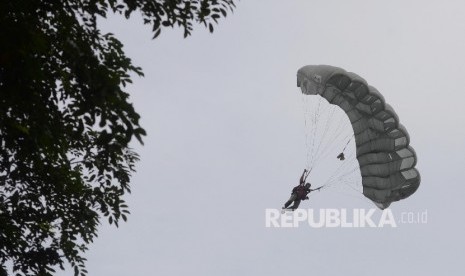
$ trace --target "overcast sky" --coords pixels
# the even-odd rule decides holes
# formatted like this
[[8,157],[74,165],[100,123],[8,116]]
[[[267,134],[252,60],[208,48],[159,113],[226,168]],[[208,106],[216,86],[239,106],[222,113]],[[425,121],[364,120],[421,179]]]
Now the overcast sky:
[[[152,41],[150,30],[138,19],[113,18],[101,22],[103,30],[113,32],[124,43],[126,52],[144,70],[145,78],[135,78],[130,90],[134,104],[148,133],[143,148],[134,144],[141,156],[132,184],[132,194],[127,197],[132,215],[119,229],[102,224],[98,238],[87,254],[89,275],[258,275],[277,276],[297,274],[330,275],[437,275],[445,273],[459,275],[464,272],[465,220],[463,215],[465,147],[464,75],[465,71],[465,3],[461,1],[372,1],[298,0],[286,1],[244,0],[237,3],[237,9],[219,24],[213,34],[198,27],[190,38],[183,39],[181,30],[164,29],[160,37]],[[307,64],[329,64],[357,73],[380,91],[394,108],[409,132],[418,157],[417,167],[423,177],[419,190],[408,199],[392,204],[392,213],[428,211],[428,224],[402,224],[395,228],[334,229],[302,227],[295,229],[265,228],[265,208],[280,208],[297,182],[305,163],[306,154],[302,99],[296,84],[296,71]],[[327,189],[312,196],[310,201],[302,203],[302,208],[374,208],[373,204],[361,195],[353,197]]]

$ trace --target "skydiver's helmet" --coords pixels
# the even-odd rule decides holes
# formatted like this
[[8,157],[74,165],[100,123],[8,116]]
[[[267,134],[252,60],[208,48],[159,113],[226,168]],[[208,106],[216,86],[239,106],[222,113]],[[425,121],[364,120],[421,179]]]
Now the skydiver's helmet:
[[311,186],[311,184],[310,183],[306,183],[305,187],[308,188],[312,187]]

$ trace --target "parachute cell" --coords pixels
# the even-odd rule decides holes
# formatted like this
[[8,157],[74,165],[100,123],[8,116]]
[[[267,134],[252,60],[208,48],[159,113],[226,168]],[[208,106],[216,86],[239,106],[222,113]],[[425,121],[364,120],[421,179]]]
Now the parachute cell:
[[310,95],[319,95],[331,104],[339,106],[346,114],[349,119],[353,129],[356,148],[356,154],[362,178],[363,194],[377,205],[381,209],[387,208],[391,203],[409,197],[418,189],[420,182],[420,173],[414,168],[417,160],[416,153],[409,145],[410,140],[409,135],[405,127],[399,123],[399,118],[393,108],[385,103],[385,99],[377,89],[367,84],[365,80],[354,73],[348,72],[340,68],[326,65],[308,65],[298,70],[297,77],[297,86],[301,88],[303,94]]

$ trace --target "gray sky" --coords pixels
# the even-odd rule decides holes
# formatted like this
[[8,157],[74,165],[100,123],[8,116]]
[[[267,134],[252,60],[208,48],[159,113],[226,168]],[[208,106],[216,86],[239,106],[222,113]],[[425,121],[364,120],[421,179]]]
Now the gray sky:
[[[87,254],[89,275],[286,275],[307,273],[317,275],[434,275],[446,272],[454,276],[463,273],[465,224],[461,210],[465,189],[463,178],[465,146],[463,74],[465,70],[465,4],[461,1],[330,1],[284,1],[239,1],[234,13],[221,21],[213,35],[200,27],[187,39],[183,39],[181,30],[164,30],[158,39],[152,41],[150,30],[137,19],[112,18],[102,23],[103,28],[116,34],[135,63],[144,69],[145,78],[135,78],[131,89],[132,100],[148,133],[144,147],[136,146],[142,158],[132,182],[133,193],[127,197],[132,214],[119,229],[105,225],[100,226],[100,235]],[[408,199],[392,204],[394,214],[406,211],[428,211],[428,224],[401,225],[397,228],[355,229],[317,229],[306,227],[295,229],[265,228],[265,208],[280,208],[297,182],[305,162],[304,126],[301,95],[296,87],[296,71],[306,64],[330,64],[357,73],[378,89],[395,109],[411,135],[411,144],[417,152],[422,182],[418,191]],[[362,196],[350,197],[327,189],[302,204],[302,208],[373,208],[372,204]]]

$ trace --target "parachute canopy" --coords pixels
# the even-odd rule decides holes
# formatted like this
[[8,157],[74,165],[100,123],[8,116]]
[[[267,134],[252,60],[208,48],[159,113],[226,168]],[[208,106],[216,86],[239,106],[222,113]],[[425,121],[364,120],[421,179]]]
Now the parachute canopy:
[[356,147],[356,154],[362,178],[363,194],[377,205],[381,209],[387,208],[391,203],[409,197],[418,189],[420,182],[420,174],[415,167],[417,160],[416,153],[409,145],[409,135],[405,127],[399,123],[399,118],[392,107],[387,104],[381,93],[371,86],[362,78],[355,74],[336,67],[325,65],[307,65],[297,71],[297,85],[305,95],[319,95],[331,104],[339,106],[346,114],[352,126]]

